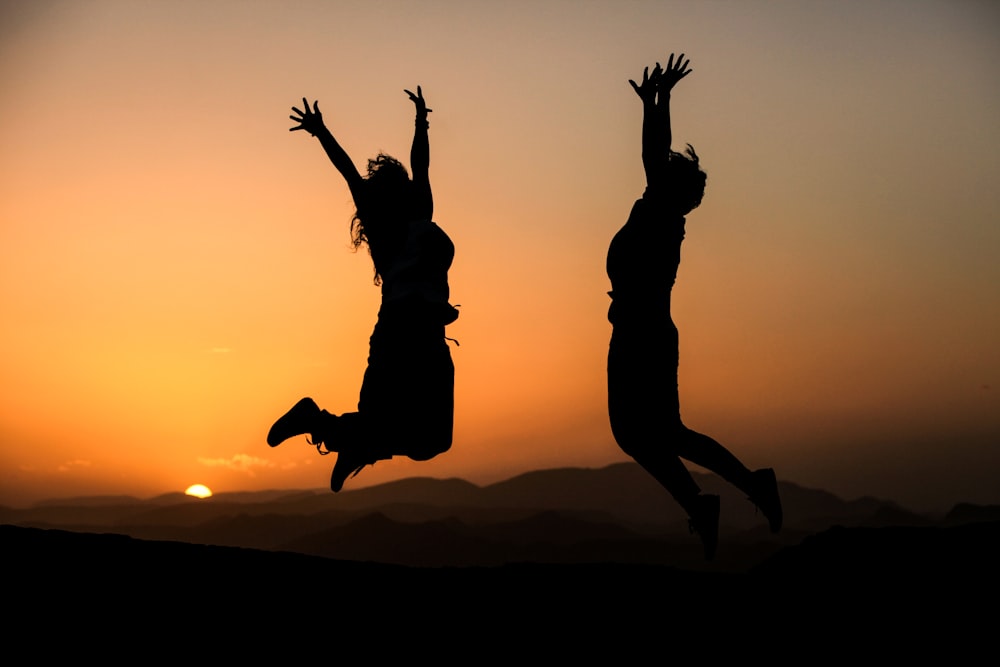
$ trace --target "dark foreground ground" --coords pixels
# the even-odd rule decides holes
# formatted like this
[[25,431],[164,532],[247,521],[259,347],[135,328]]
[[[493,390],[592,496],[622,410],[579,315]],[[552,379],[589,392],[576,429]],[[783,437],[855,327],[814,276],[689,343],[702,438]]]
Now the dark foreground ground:
[[152,639],[165,651],[190,643],[229,648],[231,655],[283,644],[289,659],[305,646],[328,646],[334,663],[341,651],[411,656],[478,664],[481,656],[559,660],[578,657],[617,656],[618,664],[632,664],[677,651],[702,656],[742,654],[828,657],[848,654],[865,660],[947,655],[950,664],[964,664],[996,641],[999,614],[1000,523],[983,523],[944,528],[836,528],[805,539],[745,573],[697,573],[666,567],[612,564],[562,565],[525,563],[489,568],[417,568],[325,559],[290,553],[141,540],[122,536],[0,526],[5,578],[6,637],[11,640],[44,624],[59,635]]

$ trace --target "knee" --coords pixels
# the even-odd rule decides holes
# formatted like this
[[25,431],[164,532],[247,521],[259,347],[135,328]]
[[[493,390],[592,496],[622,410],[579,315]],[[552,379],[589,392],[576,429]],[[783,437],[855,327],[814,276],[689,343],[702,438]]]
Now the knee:
[[410,451],[407,455],[412,459],[418,461],[424,461],[429,460],[449,450],[452,443],[452,438],[450,433],[445,437],[429,438],[425,439]]
[[409,442],[407,455],[412,459],[419,461],[426,461],[449,450],[452,444],[454,426],[452,405],[448,404],[443,410],[441,406],[424,406],[412,420],[404,420],[404,424],[409,424],[412,430],[405,434],[403,442]]

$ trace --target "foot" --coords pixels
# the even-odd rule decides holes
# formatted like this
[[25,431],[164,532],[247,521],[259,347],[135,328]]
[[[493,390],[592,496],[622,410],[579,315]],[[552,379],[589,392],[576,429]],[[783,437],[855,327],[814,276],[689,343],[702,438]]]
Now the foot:
[[338,454],[337,461],[332,471],[330,484],[332,492],[337,493],[342,489],[345,482],[349,477],[355,476],[367,465],[374,464],[377,458],[367,454],[357,447],[342,449]]
[[[317,433],[321,412],[316,403],[310,398],[306,397],[302,399],[272,425],[267,437],[268,446],[275,447],[289,438],[299,435],[312,434],[313,441],[317,443]],[[322,441],[321,437],[318,441]]]
[[689,525],[691,532],[698,532],[703,544],[705,560],[709,561],[713,560],[718,543],[718,536],[720,509],[720,498],[716,495],[702,494],[697,496],[692,510],[690,514]]
[[778,490],[776,477],[773,469],[768,468],[756,470],[752,474],[751,487],[752,491],[749,496],[749,500],[754,503],[767,518],[771,532],[776,533],[780,531],[783,523],[783,512]]

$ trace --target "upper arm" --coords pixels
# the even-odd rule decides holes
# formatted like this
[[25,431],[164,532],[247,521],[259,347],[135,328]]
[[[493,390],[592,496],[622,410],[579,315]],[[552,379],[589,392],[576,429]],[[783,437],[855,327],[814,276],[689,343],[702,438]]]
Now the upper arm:
[[348,186],[355,204],[355,207],[359,209],[363,208],[364,192],[364,179],[356,168],[351,164],[352,169],[345,173],[345,170],[340,170]]
[[360,206],[363,195],[363,186],[364,180],[353,161],[328,129],[324,128],[316,135],[333,165],[345,180],[355,201],[356,206]]
[[422,175],[418,173],[413,175],[415,213],[417,218],[430,220],[433,219],[433,197],[428,175],[425,170]]
[[416,215],[421,218],[432,219],[433,215],[433,200],[429,176],[429,144],[427,123],[418,120],[415,124],[415,130],[411,153],[411,163],[412,179],[414,187],[414,202]]

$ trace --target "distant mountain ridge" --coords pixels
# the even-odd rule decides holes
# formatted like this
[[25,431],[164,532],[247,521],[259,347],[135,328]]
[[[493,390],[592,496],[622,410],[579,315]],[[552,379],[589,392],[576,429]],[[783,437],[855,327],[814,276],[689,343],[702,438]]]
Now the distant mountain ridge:
[[[562,468],[529,472],[492,485],[478,486],[462,479],[409,478],[337,494],[324,490],[223,493],[201,500],[173,493],[146,500],[125,497],[75,500],[67,503],[48,501],[27,509],[0,508],[0,522],[21,526],[91,532],[115,532],[138,538],[288,551],[327,557],[409,565],[489,565],[527,561],[564,563],[584,562],[671,563],[702,569],[699,542],[688,533],[687,518],[666,491],[635,463],[620,463],[601,468]],[[871,497],[847,502],[830,493],[780,481],[786,524],[779,536],[769,534],[763,516],[740,493],[715,476],[694,473],[703,490],[722,496],[721,543],[716,568],[742,570],[783,548],[833,526],[932,526],[939,521]],[[990,516],[972,507],[957,510],[959,517]]]
[[[281,513],[314,513],[332,510],[355,512],[399,504],[439,507],[565,510],[606,514],[624,522],[662,526],[685,520],[684,514],[662,487],[636,463],[619,463],[600,468],[556,468],[525,473],[494,484],[479,486],[458,478],[412,477],[333,495],[325,490],[275,490],[220,493],[202,500],[174,492],[144,500],[127,496],[89,497],[42,501],[27,509],[0,508],[0,517],[15,515],[21,518],[61,517],[58,522],[73,522],[73,514],[82,519],[96,519],[104,512],[117,516],[156,513],[156,508],[199,508],[195,512],[213,515],[213,506],[228,511],[234,506],[254,506]],[[878,515],[891,516],[893,522],[928,523],[932,518],[909,511],[892,502],[868,498],[846,501],[826,491],[810,489],[785,481],[779,481],[785,512],[785,526],[813,529],[816,523],[855,524],[878,520]],[[753,507],[738,491],[714,475],[692,473],[706,493],[718,493],[722,498],[724,524],[742,531],[764,523]],[[243,510],[256,513],[251,507]]]

